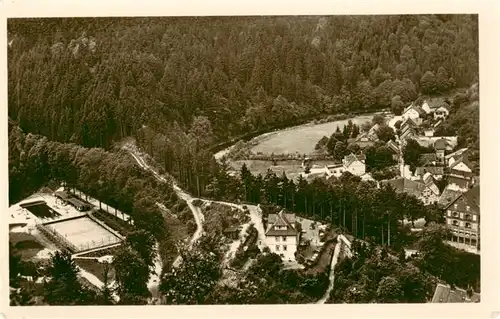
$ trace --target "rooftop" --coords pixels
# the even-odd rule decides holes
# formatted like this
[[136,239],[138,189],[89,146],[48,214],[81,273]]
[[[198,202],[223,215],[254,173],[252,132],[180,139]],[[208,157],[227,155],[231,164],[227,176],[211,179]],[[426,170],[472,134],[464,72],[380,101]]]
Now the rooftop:
[[[268,214],[268,225],[267,230],[265,236],[294,236],[298,233],[295,228],[295,224],[296,218],[295,214],[289,213],[285,213],[283,209],[277,214]],[[285,229],[279,230],[275,229],[275,226],[281,227],[286,226],[286,231]]]
[[382,183],[388,185],[392,186],[395,190],[397,192],[404,192],[410,195],[414,195],[415,197],[419,197],[423,191],[423,190],[427,188],[427,186],[423,183],[419,181],[414,181],[409,179],[403,178],[398,178],[396,179],[382,181]]
[[358,161],[365,163],[363,162],[366,160],[366,156],[364,154],[360,155],[356,155],[352,153],[351,154],[344,157],[344,165],[347,166],[351,165],[353,162]]
[[451,289],[450,285],[438,284],[435,291],[434,295],[432,299],[432,303],[471,303],[480,302],[480,294],[475,292],[471,291],[469,297],[466,290],[458,288]]

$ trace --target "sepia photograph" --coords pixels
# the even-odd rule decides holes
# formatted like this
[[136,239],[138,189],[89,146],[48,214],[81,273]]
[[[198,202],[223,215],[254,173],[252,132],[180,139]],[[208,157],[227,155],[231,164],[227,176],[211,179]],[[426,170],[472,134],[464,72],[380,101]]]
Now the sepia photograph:
[[9,304],[15,306],[366,304],[481,303],[480,122],[479,39],[478,14],[395,14],[391,15],[301,15],[82,17],[13,17],[7,19],[8,182],[8,244]]

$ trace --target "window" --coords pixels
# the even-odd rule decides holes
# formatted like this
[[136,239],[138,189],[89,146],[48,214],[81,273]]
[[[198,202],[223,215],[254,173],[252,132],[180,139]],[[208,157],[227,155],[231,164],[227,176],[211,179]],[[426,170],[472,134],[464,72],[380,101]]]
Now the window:
[[477,221],[477,215],[473,215],[473,221]]
[[470,206],[466,206],[466,210],[469,211],[470,211]]
[[454,212],[452,213],[453,217],[456,217],[454,218],[458,217],[458,212]]
[[467,222],[465,224],[465,228],[471,228],[471,224]]
[[460,213],[460,218],[463,219],[464,217],[464,213]]
[[457,209],[458,207],[458,205],[456,204],[454,204],[454,208]]
[[451,216],[451,211],[449,210],[448,209],[447,213],[450,218]]
[[282,240],[285,241],[287,240],[287,237],[286,236],[282,236]]
[[275,241],[277,242],[281,241],[279,239],[281,238],[279,236],[275,236]]
[[276,245],[276,251],[279,251],[280,249],[280,245]]
[[459,225],[458,221],[454,220],[453,220],[452,224],[454,225],[452,226],[458,226]]
[[287,250],[287,246],[285,245],[283,245],[283,250],[286,251]]
[[465,219],[467,220],[471,220],[471,215],[469,214],[465,214]]

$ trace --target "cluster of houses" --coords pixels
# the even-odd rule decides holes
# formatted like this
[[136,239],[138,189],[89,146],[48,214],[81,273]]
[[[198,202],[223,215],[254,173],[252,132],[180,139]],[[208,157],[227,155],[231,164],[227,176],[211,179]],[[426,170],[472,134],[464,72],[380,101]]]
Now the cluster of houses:
[[[452,233],[450,241],[474,249],[477,253],[480,247],[479,234],[479,184],[473,172],[473,167],[468,158],[468,149],[464,148],[451,152],[457,147],[457,136],[434,136],[434,129],[442,123],[449,116],[449,110],[446,106],[432,107],[425,101],[421,107],[416,106],[412,104],[405,109],[402,115],[403,121],[400,128],[399,142],[402,146],[410,139],[417,141],[421,146],[434,148],[434,153],[421,154],[421,166],[417,167],[413,175],[403,168],[400,179],[385,181],[398,191],[410,193],[414,195],[427,205],[436,204],[444,211],[446,222]],[[436,182],[443,179],[446,176],[446,185],[441,194]],[[429,124],[424,128],[423,123]]]

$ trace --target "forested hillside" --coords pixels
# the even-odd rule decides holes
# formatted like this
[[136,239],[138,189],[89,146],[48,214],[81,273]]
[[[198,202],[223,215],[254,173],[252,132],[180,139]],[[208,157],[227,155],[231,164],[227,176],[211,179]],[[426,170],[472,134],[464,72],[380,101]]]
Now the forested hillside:
[[406,104],[422,93],[434,94],[457,87],[467,87],[478,78],[477,18],[473,16],[413,16],[261,17],[135,18],[42,19],[23,20],[10,19],[8,24],[9,40],[13,40],[9,50],[9,114],[26,131],[42,134],[54,140],[76,142],[85,146],[109,146],[112,141],[128,135],[134,135],[144,124],[160,133],[168,134],[176,121],[185,132],[200,122],[212,131],[214,141],[264,126],[288,122],[322,113],[352,112],[391,106],[391,99],[398,94]]
[[299,123],[310,118],[328,114],[363,112],[392,106],[397,111],[421,94],[430,95],[447,93],[457,87],[468,87],[478,80],[478,47],[477,16],[455,15],[425,16],[410,16],[252,17],[142,18],[18,19],[8,20],[9,44],[8,61],[9,116],[26,132],[45,135],[51,140],[76,143],[86,147],[107,147],[126,136],[136,136],[141,146],[179,180],[180,184],[194,193],[201,194],[217,177],[219,169],[213,160],[210,148],[219,142],[248,133]]

